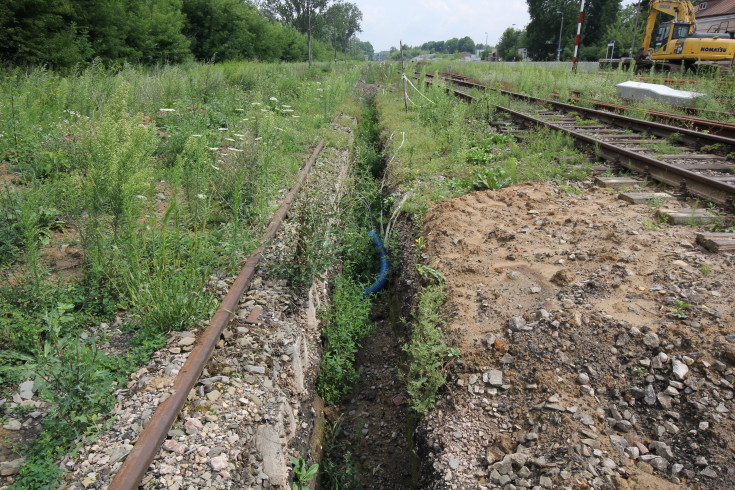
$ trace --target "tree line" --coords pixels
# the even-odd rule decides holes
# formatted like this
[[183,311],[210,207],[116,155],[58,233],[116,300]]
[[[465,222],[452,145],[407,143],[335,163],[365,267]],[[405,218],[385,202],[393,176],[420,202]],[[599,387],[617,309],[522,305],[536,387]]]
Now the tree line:
[[[422,54],[433,53],[449,54],[468,53],[474,53],[478,49],[486,49],[487,47],[482,44],[477,44],[468,36],[461,38],[454,38],[444,41],[432,41],[426,42],[418,46],[411,46],[403,44],[404,56],[409,59]],[[380,53],[380,59],[400,59],[400,53],[399,49],[395,47],[391,47],[389,51]]]
[[[572,60],[576,39],[576,34],[580,8],[580,0],[526,0],[531,21],[524,29],[506,28],[497,44],[499,58],[506,60],[519,59],[518,48],[526,48],[528,56],[534,60],[555,60],[557,55],[557,46],[561,48],[560,59],[565,60]],[[645,0],[623,7],[622,0],[586,0],[578,56],[580,60],[594,61],[608,54],[608,43],[615,41],[615,56],[628,56],[632,48],[634,56],[640,48],[649,2]]]
[[308,59],[327,60],[339,57],[338,53],[360,58],[365,54],[373,56],[372,44],[354,41],[355,34],[361,31],[362,13],[354,3],[342,2],[329,4],[329,0],[268,0],[258,3],[240,0],[110,0],[102,2],[94,0],[19,0],[0,2],[0,61],[12,65],[41,64],[57,69],[66,69],[95,60],[111,65],[127,62],[150,64],[165,62],[177,63],[189,60],[212,61],[255,59],[266,61],[304,61]]

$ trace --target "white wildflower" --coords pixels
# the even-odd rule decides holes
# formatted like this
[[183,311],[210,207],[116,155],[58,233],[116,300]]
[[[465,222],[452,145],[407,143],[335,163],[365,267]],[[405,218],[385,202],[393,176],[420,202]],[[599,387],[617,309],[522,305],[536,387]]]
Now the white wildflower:
[[260,102],[255,102],[251,103],[251,105],[255,106],[262,105]]
[[219,149],[219,147],[210,147],[208,148],[212,151],[218,151]]
[[221,127],[223,128],[218,128],[219,131],[226,131],[229,129],[225,127]]
[[258,141],[262,139],[262,137],[258,137],[254,139],[254,141]]
[[219,171],[220,169],[220,168],[212,164],[209,165],[214,169]]
[[300,116],[298,115],[292,115],[292,118],[300,118]]
[[269,110],[267,109],[261,109],[261,112],[269,112]]
[[292,109],[282,109],[282,112],[286,113],[293,112],[295,111]]
[[241,138],[245,136],[242,134],[236,133],[232,134],[237,137],[240,137]]
[[272,101],[276,102],[279,100],[275,97],[270,97],[269,100]]
[[206,199],[206,195],[205,195],[201,193],[200,193],[196,195],[197,198],[202,199]]
[[236,108],[235,110],[239,112],[244,112],[244,109],[242,108]]
[[224,138],[225,141],[234,142],[235,140],[236,139],[230,138]]
[[228,150],[236,152],[241,152],[244,150],[236,148],[232,147],[228,147]]
[[203,136],[200,134],[192,134],[191,137],[196,137],[198,138]]
[[285,130],[279,127],[275,127],[275,129],[280,131],[284,132]]
[[170,108],[162,108],[158,110],[161,112],[176,112],[176,109]]

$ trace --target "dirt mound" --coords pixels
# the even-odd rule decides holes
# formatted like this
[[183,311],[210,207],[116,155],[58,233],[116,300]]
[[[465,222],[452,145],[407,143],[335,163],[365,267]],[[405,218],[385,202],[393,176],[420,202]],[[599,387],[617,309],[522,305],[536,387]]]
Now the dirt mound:
[[570,196],[552,185],[527,184],[498,191],[477,192],[434,206],[424,218],[428,260],[445,275],[448,299],[444,312],[449,321],[450,338],[462,349],[462,360],[453,366],[447,395],[417,429],[426,478],[443,481],[446,488],[492,488],[512,484],[518,487],[573,487],[666,488],[682,484],[731,489],[735,484],[733,421],[733,349],[732,255],[711,255],[694,245],[694,229],[666,227],[655,222],[650,205],[630,206],[605,189],[594,189]]

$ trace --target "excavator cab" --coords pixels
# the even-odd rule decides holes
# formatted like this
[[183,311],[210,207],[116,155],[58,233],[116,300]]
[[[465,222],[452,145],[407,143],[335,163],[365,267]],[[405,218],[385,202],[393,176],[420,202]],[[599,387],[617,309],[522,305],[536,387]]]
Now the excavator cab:
[[[681,42],[676,40],[692,37],[698,37],[693,32],[692,24],[687,22],[665,22],[660,25],[656,33],[653,46],[653,53],[674,53],[677,47],[681,46]],[[668,44],[673,41],[673,43],[669,48]]]
[[672,24],[667,22],[662,24],[659,26],[654,39],[653,52],[657,52],[661,50],[669,41],[671,32]]

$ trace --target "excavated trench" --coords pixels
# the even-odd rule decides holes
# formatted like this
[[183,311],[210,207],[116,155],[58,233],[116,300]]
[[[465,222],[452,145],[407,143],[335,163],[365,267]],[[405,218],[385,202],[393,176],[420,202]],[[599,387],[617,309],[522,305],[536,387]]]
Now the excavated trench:
[[[417,488],[418,476],[418,463],[412,439],[415,423],[402,374],[405,368],[405,355],[401,346],[408,333],[404,319],[409,318],[412,293],[411,288],[405,288],[404,258],[413,259],[410,253],[401,253],[411,242],[411,225],[404,219],[397,223],[398,238],[388,250],[391,264],[389,285],[382,292],[374,296],[370,317],[373,332],[363,340],[355,359],[359,378],[352,390],[340,403],[325,408],[326,427],[319,488],[363,488],[404,489]],[[381,151],[376,132],[368,143],[376,152]],[[365,113],[374,118],[375,112],[369,110]],[[360,124],[376,124],[374,119]],[[373,175],[377,180],[383,175]],[[373,104],[369,98],[366,104]]]

